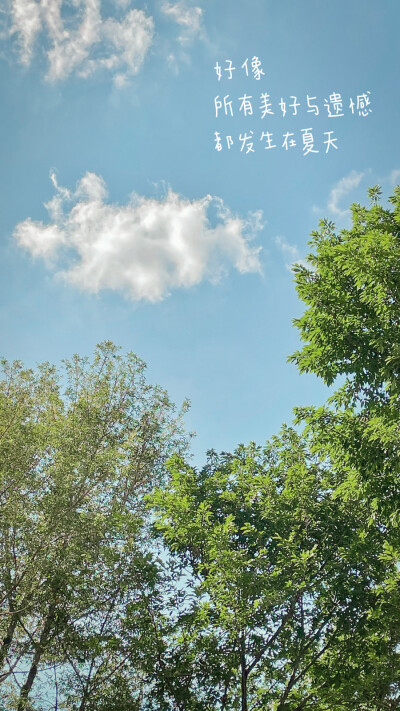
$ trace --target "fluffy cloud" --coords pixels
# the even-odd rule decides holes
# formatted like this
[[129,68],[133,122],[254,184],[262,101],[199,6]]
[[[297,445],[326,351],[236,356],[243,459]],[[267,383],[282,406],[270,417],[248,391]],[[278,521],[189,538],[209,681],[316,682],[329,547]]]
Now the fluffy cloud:
[[101,11],[101,0],[77,0],[73,3],[74,11],[71,16],[70,5],[68,20],[63,16],[64,0],[11,0],[11,14],[12,22],[10,33],[18,38],[20,61],[26,65],[30,64],[33,57],[36,41],[40,35],[46,35],[48,47],[46,51],[48,62],[47,80],[52,81],[62,80],[74,73],[86,77],[101,69],[111,70],[116,85],[122,85],[129,76],[138,73],[152,41],[154,26],[153,19],[142,10],[130,9],[120,21],[114,17],[102,18]]
[[176,4],[164,2],[161,8],[163,13],[169,17],[181,27],[181,33],[178,38],[179,42],[184,45],[190,42],[201,33],[202,25],[202,8],[195,6],[189,7],[183,0],[179,0]]
[[[232,215],[220,199],[209,196],[196,200],[189,200],[169,190],[162,200],[134,195],[126,205],[107,204],[107,188],[102,178],[88,171],[73,192],[59,186],[54,173],[51,178],[56,191],[54,197],[46,205],[51,223],[46,224],[28,219],[18,224],[13,233],[17,243],[36,257],[41,257],[70,283],[84,290],[95,293],[103,289],[121,290],[132,299],[155,302],[164,298],[175,288],[192,286],[206,279],[216,281],[232,266],[241,273],[261,271],[259,253],[261,248],[251,245],[250,239],[261,227],[261,213],[257,212],[244,219]],[[209,215],[210,207],[216,216],[215,224],[211,225]]]

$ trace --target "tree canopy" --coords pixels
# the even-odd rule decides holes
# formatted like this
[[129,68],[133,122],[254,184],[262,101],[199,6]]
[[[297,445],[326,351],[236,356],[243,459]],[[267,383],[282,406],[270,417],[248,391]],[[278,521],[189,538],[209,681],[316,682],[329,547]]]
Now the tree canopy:
[[208,452],[204,467],[192,465],[182,419],[187,403],[177,412],[163,388],[147,384],[144,363],[132,353],[124,357],[110,341],[99,345],[92,361],[77,355],[57,369],[45,362],[34,371],[4,360],[0,392],[0,701],[6,711],[340,711],[393,711],[400,703],[400,188],[396,188],[386,208],[380,204],[380,187],[369,189],[370,207],[351,206],[352,226],[340,230],[324,219],[312,236],[308,265],[295,266],[295,282],[307,310],[295,322],[304,345],[290,358],[302,372],[314,373],[335,388],[325,405],[295,408],[295,421],[264,445],[240,445],[231,453]]
[[[335,476],[322,460],[311,452],[307,441],[291,429],[285,429],[264,448],[241,447],[232,455],[209,454],[208,464],[199,472],[177,458],[170,463],[171,480],[168,489],[158,489],[153,498],[157,514],[156,526],[163,536],[186,581],[187,608],[182,615],[189,623],[193,658],[185,667],[187,696],[181,709],[275,709],[279,711],[299,711],[303,709],[372,709],[377,690],[359,693],[359,673],[372,664],[386,643],[374,618],[387,578],[396,574],[395,560],[387,556],[387,533],[380,525],[379,519],[371,520],[368,503],[353,491],[345,497],[337,496]],[[373,683],[380,682],[380,693],[390,695],[390,676],[373,671]],[[400,672],[394,647],[400,640],[398,627],[386,644]],[[211,644],[218,660],[217,666],[202,659]],[[208,672],[199,683],[198,673],[205,665]],[[364,645],[367,637],[371,646],[367,650]]]
[[[0,653],[2,696],[14,710],[27,708],[35,686],[35,708],[44,694],[39,690],[50,685],[71,704],[69,708],[87,709],[89,698],[104,698],[104,687],[118,670],[120,676],[125,652],[120,630],[127,603],[141,596],[155,583],[156,573],[143,526],[143,496],[163,475],[163,463],[173,451],[185,449],[187,438],[183,433],[180,413],[176,416],[165,390],[146,384],[143,362],[131,353],[124,359],[110,342],[97,347],[93,362],[77,356],[65,363],[61,373],[46,363],[35,371],[24,369],[20,363],[3,363],[4,375],[0,390],[0,513],[1,517],[0,550],[1,649]],[[53,677],[45,683],[44,675]]]

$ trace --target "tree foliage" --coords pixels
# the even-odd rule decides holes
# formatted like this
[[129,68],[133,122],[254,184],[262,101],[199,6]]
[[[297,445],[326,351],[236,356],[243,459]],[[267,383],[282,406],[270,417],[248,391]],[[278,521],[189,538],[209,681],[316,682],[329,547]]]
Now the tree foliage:
[[126,652],[120,631],[127,603],[138,599],[154,586],[157,575],[149,552],[143,522],[143,496],[156,481],[161,482],[164,461],[172,452],[185,447],[182,425],[165,391],[146,383],[143,363],[133,353],[123,359],[111,342],[97,347],[93,362],[77,356],[66,362],[62,373],[45,363],[36,371],[24,370],[20,363],[4,364],[4,377],[0,391],[0,508],[1,522],[0,537],[1,663],[0,680],[10,707],[19,711],[29,707],[34,689],[47,686],[40,677],[42,670],[59,670],[57,688],[70,701],[69,709],[93,709],[92,697],[106,695],[104,689],[121,670]]
[[339,379],[340,385],[324,407],[296,408],[297,423],[303,425],[312,441],[313,451],[328,459],[331,471],[337,475],[337,495],[345,499],[356,496],[367,503],[369,521],[376,521],[386,536],[385,550],[380,555],[394,565],[379,588],[379,602],[369,614],[369,627],[360,653],[348,665],[360,674],[353,686],[345,684],[340,693],[356,702],[361,699],[365,709],[396,709],[400,701],[398,640],[400,621],[398,606],[400,583],[400,415],[400,187],[395,188],[386,208],[379,204],[380,188],[375,186],[369,190],[370,208],[355,204],[351,206],[352,224],[350,229],[337,231],[332,223],[322,221],[311,242],[310,268],[298,266],[296,277],[298,294],[307,306],[305,314],[295,322],[305,345],[291,357],[302,372],[314,372],[330,385]]
[[[299,711],[303,709],[360,709],[353,692],[359,680],[360,662],[384,647],[374,612],[384,603],[380,597],[387,577],[396,573],[395,560],[387,558],[387,534],[378,521],[370,519],[368,504],[353,491],[345,497],[337,496],[336,477],[326,463],[310,451],[309,442],[293,430],[287,428],[266,447],[241,447],[232,455],[210,455],[207,466],[198,471],[177,457],[170,465],[171,479],[168,488],[159,489],[152,498],[157,514],[156,527],[162,534],[186,581],[187,607],[181,619],[190,620],[193,658],[185,664],[187,695],[182,709],[196,709],[200,697],[202,709],[274,709],[278,711]],[[205,639],[212,640],[219,659],[219,665],[210,663],[208,677],[198,680]],[[387,671],[382,668],[382,683],[386,694],[390,693]],[[392,660],[399,664],[393,648],[400,640],[397,630],[392,637]],[[376,648],[365,652],[364,643],[367,636],[376,643]],[[158,708],[170,708],[164,701]]]
[[350,229],[335,230],[335,224],[325,220],[321,221],[319,230],[312,233],[311,246],[313,250],[308,257],[310,268],[299,264],[296,268],[297,292],[308,307],[302,317],[295,321],[305,346],[291,357],[302,372],[314,372],[330,385],[340,375],[346,376],[353,398],[367,404],[386,402],[391,396],[398,397],[400,370],[399,330],[400,319],[400,186],[389,199],[393,209],[385,208],[373,198],[370,209],[354,203],[351,208],[352,224]]
[[308,711],[394,711],[400,703],[400,187],[395,190],[387,208],[380,204],[381,189],[376,185],[369,190],[370,207],[351,206],[352,226],[341,230],[325,219],[312,235],[308,266],[296,266],[297,290],[307,309],[296,323],[304,344],[291,358],[302,372],[311,372],[337,388],[324,406],[296,408],[295,423],[261,447],[240,445],[232,454],[208,452],[206,465],[198,469],[190,464],[181,412],[177,413],[163,389],[146,384],[143,362],[132,353],[124,358],[110,342],[99,345],[92,361],[76,356],[59,370],[46,363],[31,371],[19,364],[3,362],[3,379],[0,383],[0,700],[8,711]]

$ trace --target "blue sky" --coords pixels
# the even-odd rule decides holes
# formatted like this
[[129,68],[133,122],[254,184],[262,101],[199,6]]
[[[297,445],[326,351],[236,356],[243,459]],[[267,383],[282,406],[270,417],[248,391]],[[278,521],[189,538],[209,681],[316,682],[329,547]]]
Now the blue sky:
[[[166,387],[175,403],[188,396],[193,403],[186,424],[198,433],[192,449],[200,463],[207,448],[232,450],[238,442],[263,441],[291,419],[292,406],[323,401],[327,391],[313,376],[301,376],[285,359],[299,344],[291,320],[302,313],[288,265],[306,256],[309,234],[325,216],[342,228],[349,224],[348,205],[366,200],[366,187],[380,183],[385,199],[400,180],[399,121],[399,44],[400,6],[397,0],[336,0],[335,4],[316,0],[230,0],[133,2],[10,0],[0,7],[0,79],[2,91],[2,129],[0,136],[2,209],[0,215],[1,257],[0,351],[7,359],[20,358],[30,365],[45,360],[57,362],[73,353],[90,354],[97,343],[107,338],[141,356],[148,364],[148,379]],[[215,99],[232,101],[233,116],[215,113]],[[253,113],[245,116],[240,106],[242,96],[250,97]],[[252,58],[258,58],[263,73],[258,80],[252,70]],[[262,118],[262,94],[273,110]],[[286,133],[297,145],[282,147]],[[215,150],[215,131],[220,135],[222,150]],[[330,131],[337,147],[324,145]],[[370,103],[356,108],[365,93]],[[230,80],[227,59],[235,67]]]

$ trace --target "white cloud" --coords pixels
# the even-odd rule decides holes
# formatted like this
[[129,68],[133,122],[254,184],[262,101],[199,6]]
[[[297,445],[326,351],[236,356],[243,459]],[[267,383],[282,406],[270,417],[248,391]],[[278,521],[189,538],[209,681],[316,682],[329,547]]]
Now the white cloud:
[[[164,298],[175,288],[192,286],[205,280],[216,281],[232,266],[241,273],[261,271],[259,253],[261,248],[250,245],[250,239],[261,227],[261,212],[252,213],[245,219],[232,215],[220,199],[209,196],[196,200],[190,200],[169,190],[161,200],[134,195],[126,205],[107,204],[107,187],[102,178],[89,171],[78,183],[74,193],[59,186],[53,173],[51,178],[57,193],[46,205],[51,221],[49,225],[28,219],[15,226],[14,237],[19,245],[26,248],[33,256],[44,258],[49,268],[55,269],[70,283],[84,290],[95,293],[103,289],[122,291],[132,299],[155,302]],[[213,209],[217,217],[216,224],[212,226],[209,217],[209,208]]]
[[339,203],[353,190],[359,186],[361,181],[365,174],[364,172],[358,172],[354,170],[349,173],[349,174],[338,181],[331,190],[328,200],[328,209],[334,214],[338,216],[344,216],[348,213],[348,209],[342,210]]
[[[330,191],[326,208],[318,207],[314,205],[312,208],[313,213],[321,217],[324,211],[330,212],[336,219],[343,218],[350,219],[350,208],[342,209],[341,205],[350,192],[359,187],[362,179],[369,174],[371,187],[376,181],[379,185],[386,184],[390,184],[390,186],[394,186],[400,182],[400,169],[394,169],[388,174],[380,177],[376,175],[371,177],[372,171],[369,169],[362,172],[352,171],[337,182]],[[355,200],[346,199],[347,205]]]
[[283,254],[286,259],[290,260],[285,263],[286,268],[291,271],[295,264],[300,264],[310,269],[310,266],[305,259],[302,259],[299,251],[297,246],[291,244],[286,241],[283,237],[277,236],[275,242],[280,250]]
[[34,53],[35,45],[39,35],[44,35],[47,46],[48,71],[46,78],[50,81],[62,80],[74,73],[82,77],[86,77],[101,69],[109,70],[112,74],[116,85],[122,85],[129,76],[136,74],[142,65],[152,40],[154,28],[153,19],[142,10],[130,9],[120,21],[114,17],[103,18],[101,14],[101,0],[77,0],[73,2],[74,11],[71,17],[71,5],[68,5],[69,19],[65,19],[61,13],[67,4],[62,0],[11,0],[11,16],[12,22],[10,34],[18,38],[20,61],[27,66],[31,63]]
[[20,59],[23,64],[28,65],[32,60],[34,44],[38,34],[40,33],[42,26],[41,8],[39,3],[34,0],[13,0],[11,4],[12,25],[10,33],[18,35],[20,46]]
[[182,30],[177,40],[183,45],[189,43],[202,33],[202,18],[203,12],[201,8],[196,6],[188,6],[184,0],[179,0],[176,4],[164,2],[161,7],[162,12],[178,24]]
[[393,185],[395,185],[399,183],[400,175],[400,169],[395,169],[391,171],[389,178],[390,183]]

